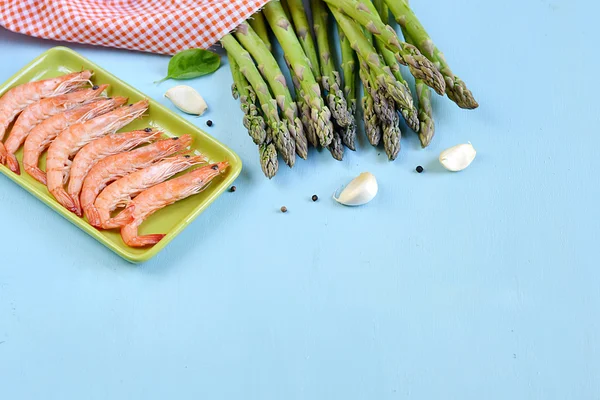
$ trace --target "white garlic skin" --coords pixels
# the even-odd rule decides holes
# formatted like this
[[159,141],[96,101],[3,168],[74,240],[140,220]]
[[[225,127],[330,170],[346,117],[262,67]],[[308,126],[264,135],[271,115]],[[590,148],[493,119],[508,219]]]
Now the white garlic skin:
[[378,184],[374,175],[368,172],[363,172],[349,183],[341,192],[338,197],[333,196],[334,199],[341,204],[348,206],[358,206],[366,204],[375,198],[378,192]]
[[179,85],[170,89],[165,93],[165,97],[169,99],[179,110],[189,114],[201,116],[206,111],[208,107],[205,101],[202,97],[196,90],[189,86],[183,85]]
[[447,170],[454,172],[462,171],[468,167],[476,157],[476,151],[470,142],[466,144],[460,144],[445,150],[440,154],[439,161]]

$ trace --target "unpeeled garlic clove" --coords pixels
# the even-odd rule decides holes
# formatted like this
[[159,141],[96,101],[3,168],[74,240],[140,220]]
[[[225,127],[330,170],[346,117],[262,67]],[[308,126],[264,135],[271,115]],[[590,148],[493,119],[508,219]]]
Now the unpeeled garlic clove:
[[476,157],[476,151],[470,142],[466,144],[460,144],[443,151],[440,155],[439,160],[442,165],[448,170],[454,172],[462,171],[468,167]]
[[205,101],[202,97],[196,90],[189,86],[183,85],[179,85],[169,89],[165,94],[165,97],[172,101],[172,102],[177,108],[186,113],[200,116],[206,111],[208,107]]
[[338,197],[334,194],[333,198],[339,203],[348,206],[358,206],[366,204],[375,198],[378,192],[378,184],[374,175],[368,172],[363,172],[349,183],[341,192]]

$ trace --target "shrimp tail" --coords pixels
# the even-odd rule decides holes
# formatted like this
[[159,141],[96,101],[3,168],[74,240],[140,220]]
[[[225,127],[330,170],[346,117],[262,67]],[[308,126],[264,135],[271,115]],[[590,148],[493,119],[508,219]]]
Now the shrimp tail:
[[69,196],[71,197],[76,208],[75,214],[80,217],[84,216],[83,215],[83,214],[79,198],[76,196]]
[[93,205],[85,208],[85,216],[87,217],[89,224],[99,229],[102,228],[101,218],[98,209]]
[[47,182],[46,173],[39,168],[38,167],[34,167],[26,166],[25,169],[28,174],[36,180],[44,185],[47,185]]
[[62,188],[58,188],[51,191],[51,193],[60,204],[70,211],[78,215],[78,211],[75,203],[70,195]]
[[0,164],[6,164],[7,154],[8,154],[7,151],[2,142],[0,142]]
[[18,161],[14,154],[10,153],[7,154],[6,162],[11,171],[18,175],[20,175],[20,166]]
[[132,203],[127,207],[115,217],[110,219],[105,222],[103,227],[106,229],[109,229],[122,227],[132,222],[133,220],[133,213],[135,209],[135,204]]
[[133,247],[144,247],[153,246],[165,237],[165,234],[154,234],[142,236],[138,236],[138,229],[139,221],[134,221],[124,226],[121,230],[121,235],[123,240],[128,246]]
[[129,238],[127,244],[132,247],[145,247],[152,246],[156,244],[166,236],[165,234],[151,234],[149,235],[141,236],[137,236]]

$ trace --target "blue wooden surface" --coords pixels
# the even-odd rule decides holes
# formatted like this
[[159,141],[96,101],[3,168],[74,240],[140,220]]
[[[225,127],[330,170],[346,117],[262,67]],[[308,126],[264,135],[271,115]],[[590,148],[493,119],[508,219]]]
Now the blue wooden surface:
[[[226,193],[155,259],[138,267],[127,264],[1,175],[0,184],[0,398],[177,399],[596,399],[600,398],[600,271],[598,267],[599,187],[598,38],[598,3],[582,0],[411,2],[455,69],[473,90],[482,106],[476,111],[462,111],[445,98],[434,98],[438,132],[431,149],[420,150],[415,136],[407,133],[400,159],[387,163],[382,149],[372,149],[362,137],[359,151],[336,163],[327,152],[311,152],[309,161],[299,161],[293,171],[283,167],[273,182],[265,179],[259,169],[257,150],[241,126],[241,110],[229,94],[230,76],[227,64],[212,76],[189,81],[206,97],[211,110],[202,118],[189,118],[203,128],[209,118],[215,125],[205,130],[238,151],[245,164],[235,193]],[[179,82],[152,83],[165,74],[168,57],[77,45],[69,46],[169,107],[163,91]],[[0,30],[0,82],[55,43]],[[379,177],[380,195],[366,207],[347,210],[329,199],[336,187],[367,169]],[[479,151],[475,163],[461,174],[443,172],[435,160],[442,149],[470,140]],[[426,167],[424,175],[413,172],[417,164]],[[285,216],[278,211],[283,204],[290,210]],[[316,204],[309,199],[315,193],[321,197]]]

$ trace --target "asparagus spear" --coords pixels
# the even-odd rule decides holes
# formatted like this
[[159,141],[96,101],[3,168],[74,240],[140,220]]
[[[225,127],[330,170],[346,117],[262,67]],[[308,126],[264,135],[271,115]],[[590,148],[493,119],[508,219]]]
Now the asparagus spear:
[[250,25],[256,33],[260,37],[267,47],[270,53],[272,50],[272,46],[269,38],[267,25],[264,16],[262,12],[258,11],[248,20]]
[[[373,101],[373,109],[381,128],[378,132],[377,143],[383,139],[384,148],[389,160],[394,160],[397,156],[400,150],[400,146],[401,132],[399,124],[400,120],[394,106],[394,101],[385,89],[378,84],[372,70],[370,70],[366,62],[361,60],[361,68],[364,72],[366,77],[369,81],[369,87],[371,91],[371,97]],[[411,94],[405,81],[399,72],[399,68],[394,57],[392,51],[387,51],[392,57],[389,64],[394,66],[398,71],[398,82],[403,84],[407,89],[407,93]],[[368,40],[370,44],[382,44],[380,38],[374,38],[372,33],[367,30],[364,35]],[[402,110],[411,112],[414,120],[417,116],[416,110],[412,114],[412,110],[408,110],[398,107]],[[384,50],[388,50],[385,46],[381,46]]]
[[275,176],[279,168],[276,148],[269,137],[266,142],[259,146],[259,156],[260,160],[261,168],[266,177],[270,179]]
[[286,123],[281,121],[278,114],[277,103],[269,91],[268,87],[256,67],[250,55],[238,42],[231,34],[227,34],[221,39],[221,43],[226,50],[229,57],[234,59],[239,66],[242,73],[251,84],[261,105],[267,124],[271,130],[274,141],[284,160],[291,168],[295,162],[295,143],[292,139],[288,130]]
[[388,157],[388,159],[392,161],[396,159],[400,151],[401,146],[400,142],[401,138],[400,119],[394,107],[393,99],[392,99],[382,90],[380,93],[381,104],[380,119],[382,122],[382,137],[385,151]]
[[409,120],[418,117],[414,111],[414,103],[410,92],[407,87],[397,81],[389,68],[383,62],[376,50],[354,22],[335,7],[329,6],[340,27],[361,59],[368,65],[369,69],[375,75],[377,84],[386,90],[395,101],[399,108],[407,110],[407,117]]
[[321,94],[320,87],[311,71],[310,62],[306,56],[295,34],[291,28],[291,23],[286,17],[280,2],[268,2],[263,11],[266,18],[270,26],[281,45],[291,67],[291,74],[296,77],[302,89],[301,93],[304,95],[304,101],[310,108],[310,122],[319,137],[320,143],[324,148],[329,145],[333,137],[333,126],[331,120],[331,113],[328,107],[324,104]]
[[283,0],[279,0],[286,17],[288,20],[292,21],[292,17],[290,11],[287,1]]
[[[315,131],[310,119],[311,111],[309,106],[306,102],[304,93],[296,76],[292,75],[292,81],[294,85],[296,94],[296,100],[300,115],[301,120],[303,124],[308,141],[312,146],[317,147],[319,146],[319,139]],[[287,57],[284,57],[289,70],[293,70],[287,59]]]
[[232,85],[232,94],[235,99],[240,99],[240,106],[244,114],[243,123],[253,140],[258,146],[265,142],[266,135],[266,128],[264,119],[256,106],[256,96],[253,90],[241,72],[238,65],[232,57],[229,62],[234,83]]
[[388,48],[394,52],[397,59],[402,65],[407,65],[414,76],[423,80],[440,94],[444,94],[445,84],[444,79],[433,63],[419,52],[417,48],[399,40],[397,35],[392,27],[383,23],[372,3],[370,1],[358,0],[324,0],[331,6],[339,9],[382,40]]
[[383,138],[384,149],[390,160],[394,160],[397,156],[400,150],[400,146],[401,132],[399,122],[400,120],[394,106],[394,101],[384,88],[377,84],[376,79],[372,71],[371,72],[364,61],[361,65],[361,71],[364,71],[364,79],[368,80],[368,86],[371,91],[371,96],[373,100],[373,108],[377,117],[378,122],[381,127],[381,133],[376,143]]
[[272,142],[271,134],[266,132],[267,129],[263,118],[255,105],[256,97],[252,88],[246,80],[234,59],[230,57],[229,62],[234,82],[232,85],[232,94],[235,99],[240,98],[241,103],[241,107],[244,112],[244,125],[248,130],[255,143],[259,145],[259,159],[263,173],[270,179],[278,172],[278,162],[276,149]]
[[416,90],[419,103],[419,117],[420,123],[419,138],[423,148],[427,147],[430,144],[435,132],[435,126],[433,116],[433,111],[431,103],[431,92],[428,86],[421,80],[416,80]]
[[343,131],[341,135],[342,141],[345,146],[354,151],[355,150],[356,126],[355,114],[356,110],[356,58],[355,53],[346,37],[341,29],[338,29],[338,34],[340,38],[340,43],[342,60],[341,64],[343,72],[344,84],[344,94],[345,94],[351,121],[349,125]]
[[336,127],[339,129],[334,129],[333,133],[333,137],[332,141],[328,147],[328,149],[332,155],[335,160],[341,161],[343,160],[344,148],[340,132],[343,128]]
[[[405,86],[406,90],[410,92],[408,84],[400,72],[400,68],[392,51],[387,48],[379,37],[375,42],[375,46],[392,72],[398,82]],[[413,131],[418,132],[420,128],[418,117],[418,112],[414,106],[411,110],[399,107],[402,114],[406,122]],[[385,23],[389,18],[389,11],[383,0],[374,0],[374,5],[381,18]]]
[[381,137],[381,128],[379,122],[380,122],[375,110],[373,95],[375,93],[371,83],[370,74],[367,67],[363,68],[361,67],[359,71],[359,75],[363,85],[364,94],[362,100],[364,124],[365,124],[365,132],[371,145],[376,146],[380,143]]
[[389,18],[389,10],[387,6],[387,4],[385,4],[384,0],[372,0],[372,3],[384,24],[388,24]]
[[316,80],[319,82],[321,81],[321,75],[316,47],[311,31],[306,12],[303,4],[303,0],[286,0],[285,4],[288,6],[290,14],[294,24],[296,34],[305,53],[310,62],[311,70]]
[[334,64],[328,32],[328,23],[329,15],[327,7],[321,0],[311,0],[311,4],[314,30],[316,35],[319,54],[320,66],[322,78],[321,82],[323,88],[327,93],[327,98],[328,104],[335,122],[340,128],[347,127],[350,123],[350,117],[346,100],[341,89],[341,78]]
[[307,159],[307,139],[303,129],[303,125],[298,115],[297,105],[294,101],[287,86],[286,80],[276,60],[267,47],[258,35],[248,24],[244,22],[238,26],[235,36],[239,41],[250,53],[256,62],[259,70],[269,85],[283,114],[287,120],[288,130],[295,141],[295,149],[297,154],[303,159]]
[[384,0],[400,26],[405,29],[408,34],[422,53],[437,66],[444,78],[446,85],[446,92],[449,98],[456,103],[459,107],[467,109],[474,109],[479,106],[465,83],[452,72],[442,52],[436,46],[419,20],[405,0]]
[[[428,147],[435,133],[435,127],[431,102],[431,93],[429,89],[422,80],[415,79],[415,83],[418,101],[419,104],[418,113],[420,123],[419,138],[423,148]],[[404,28],[402,28],[405,39],[408,43],[414,44],[411,37],[408,34]]]
[[[392,52],[384,46],[379,39],[375,43],[377,49],[382,56],[387,66],[389,66],[392,73],[398,82],[404,86],[407,93],[410,93],[410,89],[406,81],[401,74],[399,67]],[[401,105],[398,107],[409,127],[417,133],[419,130],[418,112],[413,102],[412,108],[408,108]]]

